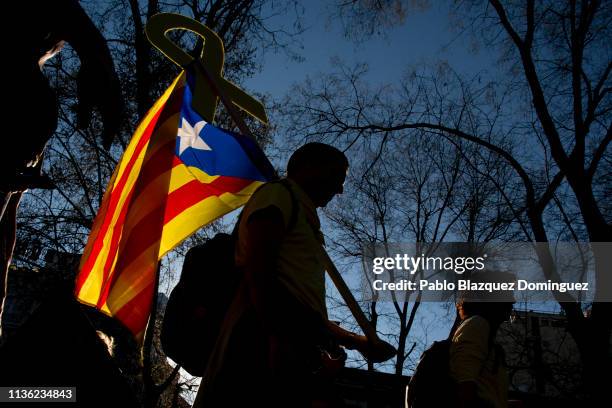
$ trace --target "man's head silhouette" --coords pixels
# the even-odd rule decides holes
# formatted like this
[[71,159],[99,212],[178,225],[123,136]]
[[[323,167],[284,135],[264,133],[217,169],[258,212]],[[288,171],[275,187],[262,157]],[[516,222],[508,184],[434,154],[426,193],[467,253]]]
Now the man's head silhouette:
[[297,149],[290,158],[287,167],[287,176],[301,186],[317,208],[326,206],[336,194],[342,194],[345,180],[349,165],[348,160],[343,152],[332,146],[321,143],[313,142],[305,145]]

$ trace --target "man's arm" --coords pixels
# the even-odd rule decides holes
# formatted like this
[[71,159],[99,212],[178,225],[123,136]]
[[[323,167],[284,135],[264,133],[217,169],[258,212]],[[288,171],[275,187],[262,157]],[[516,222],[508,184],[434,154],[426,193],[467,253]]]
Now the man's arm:
[[275,277],[276,263],[282,239],[285,233],[285,227],[282,214],[279,208],[274,206],[270,206],[252,213],[247,221],[246,234],[246,255],[244,271],[246,281],[251,302],[267,336],[268,354],[267,358],[269,369],[275,369],[280,362],[280,343],[278,335],[282,328],[277,326],[278,322],[274,317],[272,297],[275,284]]
[[281,242],[285,232],[285,227],[281,211],[276,206],[270,206],[252,214],[247,221],[246,228],[246,257],[244,271],[249,290],[249,295],[258,317],[268,332],[273,333],[277,332],[279,328],[275,327],[275,323],[272,318],[271,302],[272,292],[274,285],[276,262]]
[[[248,285],[250,298],[259,319],[270,336],[271,344],[282,328],[275,326],[279,323],[274,321],[271,300],[273,296],[272,290],[275,280],[274,272],[281,242],[285,233],[285,226],[281,210],[274,206],[269,206],[252,214],[247,221],[246,256],[244,273]],[[394,347],[382,341],[373,344],[364,336],[345,330],[335,323],[328,321],[327,327],[331,334],[335,337],[339,344],[349,349],[355,349],[374,362],[385,361],[397,353]]]

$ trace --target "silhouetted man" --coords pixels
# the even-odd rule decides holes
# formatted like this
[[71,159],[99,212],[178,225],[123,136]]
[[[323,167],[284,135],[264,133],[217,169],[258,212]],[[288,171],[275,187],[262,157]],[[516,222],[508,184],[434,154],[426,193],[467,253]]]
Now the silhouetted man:
[[286,179],[269,183],[257,191],[246,204],[240,219],[236,252],[236,264],[244,273],[244,301],[246,305],[236,318],[237,322],[229,338],[221,366],[215,368],[213,377],[204,375],[203,386],[193,407],[222,406],[257,406],[310,407],[314,400],[321,406],[337,406],[331,388],[334,373],[344,365],[345,354],[340,346],[357,349],[367,355],[368,345],[366,338],[344,330],[328,320],[325,293],[325,269],[317,254],[317,249],[323,242],[317,208],[326,206],[334,196],[343,192],[343,187],[349,164],[344,154],[335,148],[321,143],[309,143],[299,148],[289,159]]

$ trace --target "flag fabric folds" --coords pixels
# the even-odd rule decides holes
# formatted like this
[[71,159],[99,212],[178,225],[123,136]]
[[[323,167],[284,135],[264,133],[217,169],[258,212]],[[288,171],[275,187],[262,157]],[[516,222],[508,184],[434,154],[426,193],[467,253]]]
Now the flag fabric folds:
[[115,170],[102,201],[81,260],[80,269],[76,282],[75,295],[80,302],[91,305],[122,322],[134,335],[137,340],[142,341],[150,312],[156,278],[158,259],[202,226],[244,204],[258,186],[273,177],[274,169],[254,141],[244,136],[222,130],[208,123],[191,108],[192,92],[194,79],[189,72],[183,71],[157,101],[139,125]]

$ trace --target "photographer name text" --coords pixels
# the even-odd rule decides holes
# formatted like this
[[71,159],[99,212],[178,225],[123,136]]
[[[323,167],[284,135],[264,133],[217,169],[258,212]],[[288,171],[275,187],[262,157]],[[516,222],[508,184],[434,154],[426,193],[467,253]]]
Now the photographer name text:
[[375,291],[414,291],[418,290],[425,291],[484,291],[488,292],[509,291],[556,291],[560,292],[577,291],[589,291],[589,282],[554,282],[550,280],[535,282],[520,279],[515,282],[475,282],[468,279],[451,282],[444,280],[439,280],[431,281],[422,279],[415,281],[405,279],[395,282],[385,282],[379,279],[373,281],[372,286]]

